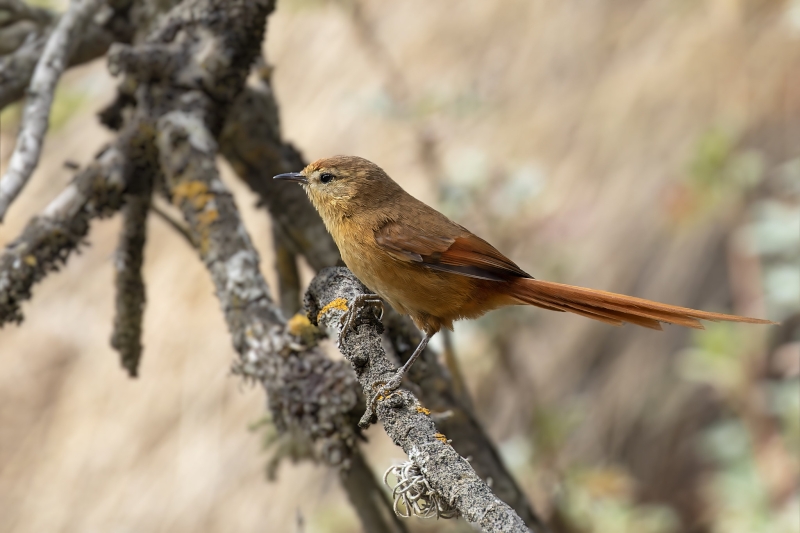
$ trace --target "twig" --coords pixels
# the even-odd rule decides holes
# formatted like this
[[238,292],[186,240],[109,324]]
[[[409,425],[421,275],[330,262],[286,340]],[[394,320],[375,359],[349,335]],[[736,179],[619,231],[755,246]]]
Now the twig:
[[122,210],[123,218],[123,227],[115,257],[115,283],[116,291],[114,324],[110,343],[120,354],[121,365],[127,370],[130,377],[137,377],[142,348],[141,336],[142,332],[142,321],[145,302],[145,288],[142,276],[143,253],[146,237],[146,224],[151,202],[152,184],[152,177],[144,175],[138,184],[143,188],[140,192],[125,195],[125,205]]
[[300,310],[301,303],[300,298],[301,291],[299,273],[297,263],[297,256],[286,242],[285,234],[279,231],[275,225],[273,225],[273,246],[275,254],[275,267],[278,277],[278,283],[279,299],[282,311],[287,316],[292,316]]
[[194,248],[197,246],[189,230],[185,226],[185,225],[175,219],[161,207],[154,203],[150,207],[151,211],[160,218],[187,241],[190,246]]
[[100,0],[73,0],[68,11],[62,16],[49,38],[43,52],[36,65],[28,91],[28,98],[23,112],[20,132],[5,175],[0,180],[0,222],[4,218],[6,211],[27,182],[38,163],[45,134],[48,127],[50,110],[58,80],[66,67],[70,51],[74,47],[77,36],[103,1]]
[[[393,442],[402,448],[413,462],[417,464],[428,483],[453,507],[470,522],[488,532],[527,532],[528,528],[522,520],[509,506],[494,495],[489,487],[480,479],[467,461],[461,457],[447,441],[446,437],[437,431],[427,411],[409,391],[401,389],[377,401],[375,413]],[[372,397],[396,371],[382,348],[380,322],[365,317],[364,321],[342,341],[341,349],[346,359],[351,362],[366,398]],[[306,305],[310,318],[329,330],[338,330],[340,320],[348,305],[355,297],[369,291],[345,268],[327,268],[319,273],[312,282],[306,296]]]

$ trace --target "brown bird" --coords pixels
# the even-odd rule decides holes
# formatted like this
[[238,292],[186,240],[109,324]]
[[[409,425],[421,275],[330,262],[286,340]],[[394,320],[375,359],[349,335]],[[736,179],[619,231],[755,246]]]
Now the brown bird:
[[772,321],[696,310],[608,292],[535,279],[487,242],[407,193],[379,167],[370,161],[354,156],[334,156],[311,163],[300,172],[277,175],[273,178],[301,183],[335,241],[348,268],[375,294],[359,299],[348,311],[342,335],[346,335],[360,307],[386,301],[398,312],[408,315],[425,336],[406,363],[386,385],[387,390],[397,389],[405,373],[424,349],[431,337],[443,327],[451,329],[455,320],[476,318],[493,309],[511,305],[532,305],[553,311],[574,313],[617,326],[627,322],[660,331],[662,322],[703,329],[698,319],[766,324]]

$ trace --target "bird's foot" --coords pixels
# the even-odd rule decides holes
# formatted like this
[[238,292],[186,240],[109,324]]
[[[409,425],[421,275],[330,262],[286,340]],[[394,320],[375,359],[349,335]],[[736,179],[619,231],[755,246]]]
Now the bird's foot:
[[342,343],[350,331],[355,329],[357,319],[361,310],[368,307],[372,309],[379,321],[382,320],[384,313],[384,304],[380,297],[376,294],[361,294],[355,298],[349,308],[342,316],[340,320],[341,331],[337,343],[337,347],[341,348]]
[[377,402],[382,400],[389,396],[401,386],[403,378],[405,374],[404,369],[400,368],[387,382],[377,382],[376,385],[377,391],[373,397],[371,403],[373,410],[377,404]]
[[395,391],[400,388],[405,373],[401,367],[389,380],[385,382],[380,381],[373,384],[373,388],[377,391],[372,396],[367,404],[367,408],[358,425],[363,429],[367,428],[376,415],[378,402],[382,401],[390,396]]

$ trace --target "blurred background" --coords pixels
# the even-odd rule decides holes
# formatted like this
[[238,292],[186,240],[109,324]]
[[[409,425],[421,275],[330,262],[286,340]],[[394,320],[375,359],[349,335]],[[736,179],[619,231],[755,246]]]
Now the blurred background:
[[[451,344],[479,417],[535,506],[544,516],[558,516],[578,532],[790,533],[800,531],[800,0],[482,1],[281,0],[268,25],[265,51],[281,110],[283,132],[310,160],[335,154],[356,154],[377,162],[407,190],[490,241],[536,277],[619,292],[702,309],[771,318],[781,327],[710,323],[700,333],[668,325],[662,333],[632,327],[616,328],[581,318],[529,308],[509,308],[457,326]],[[144,272],[148,298],[140,379],[129,380],[109,345],[113,310],[113,254],[120,218],[93,223],[88,247],[36,287],[22,326],[0,329],[0,531],[351,532],[361,527],[332,470],[311,463],[281,464],[276,482],[265,480],[261,430],[252,428],[264,415],[264,394],[229,373],[235,354],[208,276],[193,250],[160,219],[150,217]],[[94,114],[113,98],[115,85],[102,60],[69,71],[59,87],[43,162],[0,228],[0,246],[9,243],[72,177],[65,160],[86,164],[110,134],[99,125]],[[263,259],[262,270],[275,287],[269,218],[221,159],[223,170]],[[377,475],[405,456],[374,426],[364,449]],[[5,170],[18,128],[19,104],[0,114],[0,170]],[[465,531],[464,522],[407,520],[410,531]],[[35,3],[63,10],[64,1]]]

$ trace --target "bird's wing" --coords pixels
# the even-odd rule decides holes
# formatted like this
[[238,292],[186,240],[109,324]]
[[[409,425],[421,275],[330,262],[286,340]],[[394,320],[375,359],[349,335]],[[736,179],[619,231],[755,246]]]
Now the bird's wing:
[[398,260],[415,263],[431,269],[449,272],[475,278],[497,281],[506,281],[510,277],[532,277],[487,242],[437,213],[441,218],[436,220],[426,217],[427,226],[407,220],[401,221],[388,221],[375,231],[375,241],[378,246]]

